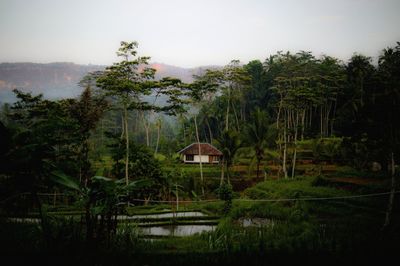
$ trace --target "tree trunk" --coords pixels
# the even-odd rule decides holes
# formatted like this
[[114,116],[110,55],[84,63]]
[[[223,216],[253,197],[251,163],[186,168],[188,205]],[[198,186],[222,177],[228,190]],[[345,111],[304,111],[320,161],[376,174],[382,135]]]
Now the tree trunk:
[[104,119],[101,119],[101,148],[103,151],[104,147]]
[[296,118],[295,130],[294,143],[294,150],[292,166],[292,174],[291,176],[293,180],[295,173],[296,162],[297,152],[297,145],[298,127],[299,115],[297,111]]
[[178,212],[179,208],[179,196],[178,187],[178,183],[174,184],[176,185],[176,209]]
[[129,147],[129,143],[128,124],[128,118],[127,107],[125,103],[124,108],[124,122],[126,146],[126,150],[125,165],[125,177],[126,185],[130,184],[129,183]]
[[283,162],[282,169],[284,173],[284,177],[287,178],[288,176],[286,167],[287,153],[287,122],[285,117],[284,126],[284,132],[283,136],[284,140],[283,155]]
[[388,227],[390,223],[393,206],[394,199],[395,195],[395,188],[396,184],[395,175],[395,167],[394,154],[392,151],[391,156],[391,190],[388,205],[386,213],[385,220],[383,227],[383,230],[387,228]]
[[158,121],[157,126],[157,139],[156,143],[155,154],[159,153],[158,152],[159,142],[160,138],[161,122],[162,121]]
[[[122,131],[121,129],[121,134],[120,139],[122,140],[124,138],[125,132],[125,124],[124,115],[125,114],[121,115],[121,127]],[[125,106],[124,108],[124,114],[125,112]]]
[[149,131],[150,131],[149,129],[150,125],[146,123],[145,129],[146,133],[146,146],[149,147],[150,147],[150,138]]
[[211,128],[207,117],[206,118],[206,123],[208,128],[210,140],[211,145],[212,144],[213,138],[213,136]]
[[234,113],[236,124],[237,130],[239,134],[240,132],[240,124],[236,110],[234,107],[233,102],[231,102],[233,111]]
[[325,128],[325,136],[329,136],[329,118],[332,107],[332,103],[330,100],[329,105],[327,103],[326,110],[326,115],[325,120],[326,118],[325,126],[326,130]]
[[220,185],[221,187],[224,182],[224,174],[225,162],[223,159],[221,162],[221,176],[220,181]]
[[301,125],[302,123],[301,134],[301,138],[302,142],[304,139],[305,123],[306,113],[306,109],[303,110],[301,121],[302,119]]
[[230,179],[230,164],[229,166],[228,162],[226,162],[226,170],[227,180],[228,184],[231,184]]
[[331,136],[332,136],[334,129],[334,124],[336,117],[337,101],[337,97],[336,95],[334,106],[332,117],[331,122],[331,128],[330,126]]
[[281,95],[280,99],[281,97],[280,103],[278,109],[276,124],[277,129],[279,129],[279,123],[280,115],[282,106],[283,98],[282,100],[282,95]]
[[146,138],[146,146],[149,147],[150,145],[150,133],[149,135],[150,129],[150,122],[146,121],[145,116],[143,111],[142,114],[143,124],[145,128]]
[[[230,92],[228,92],[228,100],[226,112],[225,125],[225,130],[228,131],[229,129],[229,116],[230,100]],[[229,91],[231,90],[229,89],[228,89]]]
[[[282,133],[279,127],[280,127],[280,123],[279,123],[281,112],[283,102],[283,98],[281,92],[280,95],[280,101],[278,109],[276,123],[276,127],[278,131],[278,139],[279,153],[281,157],[281,158],[285,156],[282,156],[282,153],[284,153],[282,146]],[[282,172],[278,170],[278,171],[277,175],[279,179],[280,177],[280,173]],[[282,164],[284,163],[283,161]]]
[[83,177],[84,186],[87,187],[89,180],[90,165],[89,156],[89,135],[87,135],[82,142],[81,146],[80,163],[80,179],[82,179]]
[[182,123],[183,133],[184,142],[185,146],[187,145],[186,136],[186,132],[185,123],[184,119],[182,119]]
[[247,101],[243,100],[241,102],[241,120],[242,122],[246,122],[246,102]]
[[320,138],[323,138],[323,108],[321,105],[320,110]]
[[204,180],[203,176],[202,161],[201,146],[200,142],[198,129],[197,122],[197,116],[194,116],[195,128],[196,132],[196,136],[198,144],[199,156],[199,163],[200,171],[201,183],[202,193],[203,197],[205,195],[204,188]]

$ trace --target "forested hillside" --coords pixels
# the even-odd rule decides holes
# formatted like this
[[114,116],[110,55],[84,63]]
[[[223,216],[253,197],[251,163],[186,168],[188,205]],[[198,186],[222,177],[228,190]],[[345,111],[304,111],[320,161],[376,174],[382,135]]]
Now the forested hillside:
[[[82,92],[82,88],[78,84],[81,79],[90,72],[104,70],[105,66],[97,65],[80,65],[72,63],[60,62],[58,63],[49,63],[45,64],[33,63],[0,63],[0,103],[14,102],[16,99],[12,91],[14,89],[20,89],[26,92],[31,92],[35,94],[43,94],[45,98],[51,99],[70,98],[77,97]],[[159,79],[168,76],[173,76],[179,78],[185,82],[191,82],[194,74],[198,74],[208,67],[187,68],[183,68],[160,63],[152,63],[151,67],[157,70],[154,78]]]

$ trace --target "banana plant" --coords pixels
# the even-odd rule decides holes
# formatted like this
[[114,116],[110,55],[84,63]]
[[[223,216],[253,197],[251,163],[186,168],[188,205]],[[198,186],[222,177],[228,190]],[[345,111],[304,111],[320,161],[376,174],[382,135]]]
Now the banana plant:
[[109,240],[112,235],[115,234],[117,226],[117,215],[122,212],[121,208],[125,202],[129,201],[129,195],[133,192],[146,186],[148,182],[147,180],[130,181],[126,186],[125,179],[116,180],[101,176],[93,176],[90,181],[86,186],[82,185],[73,178],[61,172],[57,171],[52,173],[53,175],[53,181],[69,190],[75,191],[78,195],[80,205],[84,207],[85,211],[86,235],[87,240],[101,239],[105,239]]

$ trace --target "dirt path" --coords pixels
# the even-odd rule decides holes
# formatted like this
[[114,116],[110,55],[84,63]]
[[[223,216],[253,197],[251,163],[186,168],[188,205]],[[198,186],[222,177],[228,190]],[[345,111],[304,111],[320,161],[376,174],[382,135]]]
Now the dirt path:
[[377,179],[368,178],[354,177],[338,177],[336,178],[329,178],[329,180],[336,181],[336,182],[349,183],[360,185],[377,184],[383,183],[383,180]]

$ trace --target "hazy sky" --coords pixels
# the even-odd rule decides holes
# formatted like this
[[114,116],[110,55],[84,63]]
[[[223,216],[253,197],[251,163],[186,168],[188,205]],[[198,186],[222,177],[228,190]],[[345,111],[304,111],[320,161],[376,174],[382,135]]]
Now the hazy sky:
[[400,39],[400,0],[225,0],[147,0],[0,0],[0,62],[56,62],[64,61],[85,64],[110,64],[117,60],[115,52],[121,40],[135,40],[139,42],[139,54],[153,57],[151,61],[186,67],[215,64],[224,65],[233,59],[238,59],[245,63],[253,59],[264,59],[279,50],[295,52],[301,50],[312,51],[316,56],[326,54],[346,60],[355,52],[377,57],[381,49],[395,45]]

